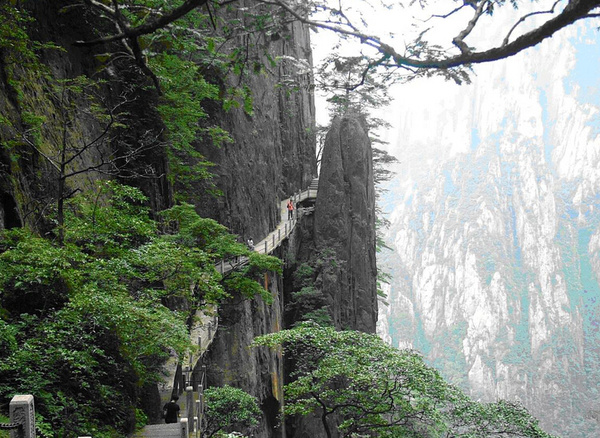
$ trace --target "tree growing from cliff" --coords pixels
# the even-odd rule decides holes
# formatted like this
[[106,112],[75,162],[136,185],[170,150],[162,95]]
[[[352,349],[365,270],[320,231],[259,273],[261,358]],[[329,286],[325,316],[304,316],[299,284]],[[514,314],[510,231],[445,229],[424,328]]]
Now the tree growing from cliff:
[[[64,240],[65,202],[83,188],[68,184],[77,176],[97,174],[110,178],[161,178],[152,169],[146,168],[144,172],[133,169],[132,163],[162,144],[160,134],[153,135],[149,133],[132,145],[118,138],[117,131],[126,127],[119,118],[120,108],[130,103],[124,95],[116,97],[117,103],[111,106],[95,97],[95,90],[101,85],[83,75],[70,80],[59,80],[49,91],[50,100],[55,104],[57,111],[54,115],[52,123],[47,117],[39,116],[37,123],[20,135],[21,139],[45,159],[51,165],[51,172],[47,179],[55,183],[49,185],[48,190],[56,204],[56,225],[58,242],[62,244]],[[88,137],[80,133],[87,131],[81,127],[86,123],[90,126],[97,127],[96,132]],[[85,110],[80,105],[83,100],[89,102]]]
[[329,270],[339,263],[328,250],[317,254],[307,262],[298,266],[292,275],[293,279],[293,291],[289,300],[285,303],[286,320],[295,322],[300,321],[312,321],[320,325],[325,325],[332,326],[333,322],[330,313],[326,297],[322,289],[323,279],[317,285],[315,281],[318,276],[322,278],[327,275]]
[[[328,1],[256,0],[252,2],[204,0],[185,0],[174,5],[161,1],[156,2],[114,1],[110,3],[93,0],[82,0],[83,4],[99,11],[113,26],[112,33],[80,44],[107,44],[120,40],[142,69],[156,82],[156,78],[145,64],[142,38],[163,29],[172,27],[191,14],[203,10],[215,27],[219,24],[215,12],[222,8],[236,12],[238,16],[224,23],[227,36],[263,32],[276,36],[289,22],[298,21],[315,28],[334,32],[343,38],[360,42],[368,51],[360,56],[361,73],[355,82],[358,86],[370,72],[383,68],[405,78],[441,74],[458,82],[467,81],[470,67],[474,64],[494,61],[512,56],[539,43],[564,28],[578,21],[599,16],[600,0],[573,0],[536,4],[532,12],[524,13],[509,26],[496,19],[499,9],[519,6],[517,1],[494,0],[433,2],[422,0],[418,4],[429,12],[425,20],[413,19],[405,28],[424,20],[427,27],[421,28],[413,37],[398,44],[392,35],[380,35],[372,32],[372,25],[352,1]],[[490,44],[468,39],[482,26],[500,26],[504,31],[502,37]],[[446,34],[442,45],[429,41],[426,37],[439,29]],[[456,31],[445,31],[446,21],[455,20],[460,23]],[[393,12],[392,3],[381,0],[377,6]],[[527,27],[535,18],[543,21]],[[198,33],[199,40],[206,39],[206,34]],[[404,7],[403,2],[398,2],[399,7]],[[405,14],[407,10],[403,9],[399,14]],[[407,29],[397,29],[399,33]]]
[[[331,118],[348,114],[354,114],[364,119],[371,144],[373,167],[373,177],[375,193],[375,206],[376,248],[378,252],[385,248],[389,249],[385,242],[383,231],[390,225],[380,204],[381,198],[385,191],[384,184],[390,180],[394,174],[388,167],[399,161],[383,149],[387,142],[382,140],[379,135],[380,131],[390,128],[390,123],[375,115],[391,103],[388,92],[389,88],[385,81],[378,80],[371,74],[362,70],[360,57],[343,58],[336,55],[330,55],[327,62],[320,66],[316,75],[319,79],[321,91],[327,93]],[[386,298],[381,283],[387,283],[390,276],[378,267],[378,295],[382,298]],[[324,145],[324,138],[329,128],[321,127],[320,132],[320,143]],[[360,84],[353,83],[357,75],[363,76]],[[322,147],[318,151],[318,160],[320,160]]]
[[286,415],[317,415],[327,437],[340,436],[420,437],[424,436],[447,437],[515,437],[546,438],[551,437],[540,429],[536,420],[520,405],[503,401],[485,404],[472,401],[457,388],[446,383],[435,369],[427,366],[420,355],[413,351],[393,349],[375,335],[352,331],[337,331],[333,328],[304,323],[292,329],[256,338],[254,346],[282,347],[284,352],[296,365],[284,390]]

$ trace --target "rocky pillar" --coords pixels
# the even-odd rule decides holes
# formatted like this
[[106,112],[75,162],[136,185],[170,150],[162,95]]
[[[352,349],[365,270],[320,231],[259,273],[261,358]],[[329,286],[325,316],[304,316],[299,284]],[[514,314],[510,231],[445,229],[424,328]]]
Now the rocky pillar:
[[315,244],[318,256],[325,261],[322,271],[318,280],[327,299],[336,328],[353,329],[375,333],[377,316],[377,284],[375,222],[375,202],[371,145],[369,140],[365,121],[353,115],[335,118],[325,140],[319,180],[318,195],[315,206]]

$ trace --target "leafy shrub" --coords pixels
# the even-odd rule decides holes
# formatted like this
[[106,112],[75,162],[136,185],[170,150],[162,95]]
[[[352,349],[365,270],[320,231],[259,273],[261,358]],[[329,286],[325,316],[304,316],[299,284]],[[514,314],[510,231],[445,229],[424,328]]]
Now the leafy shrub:
[[261,414],[256,398],[240,389],[225,385],[222,387],[214,387],[206,389],[205,393],[205,402],[206,406],[205,411],[207,423],[206,432],[206,436],[211,437],[217,434],[239,432],[248,433],[251,428],[258,425]]

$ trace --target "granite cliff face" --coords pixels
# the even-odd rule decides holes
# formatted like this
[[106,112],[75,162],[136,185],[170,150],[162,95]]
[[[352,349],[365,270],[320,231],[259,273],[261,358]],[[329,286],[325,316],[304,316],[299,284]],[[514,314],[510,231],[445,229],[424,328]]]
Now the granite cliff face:
[[[103,47],[77,48],[73,41],[92,39],[97,17],[77,14],[77,8],[61,10],[69,2],[32,1],[30,11],[36,24],[31,31],[35,39],[60,43],[66,50],[42,52],[41,62],[48,67],[53,78],[62,79],[84,74],[104,81],[96,97],[108,103],[117,96],[126,98],[128,118],[127,131],[120,134],[122,144],[105,141],[97,154],[108,153],[121,145],[143,145],[146,140],[154,142],[147,153],[138,155],[131,165],[132,177],[126,183],[138,185],[149,198],[153,214],[174,204],[173,185],[194,204],[200,214],[217,220],[245,240],[250,237],[257,241],[266,236],[280,221],[279,202],[295,192],[307,187],[316,174],[314,105],[311,74],[304,66],[312,64],[308,28],[291,23],[284,38],[270,38],[257,45],[258,56],[282,60],[267,73],[249,77],[247,85],[252,92],[254,109],[251,115],[241,109],[226,111],[207,102],[208,119],[201,122],[215,124],[227,130],[234,141],[217,148],[200,139],[195,142],[196,150],[213,162],[214,185],[223,195],[214,197],[205,191],[207,185],[197,184],[186,192],[179,187],[177,175],[171,175],[165,150],[156,146],[166,141],[162,134],[165,128],[156,109],[159,97],[140,70],[125,61],[97,72]],[[282,436],[277,416],[281,408],[283,375],[281,358],[274,352],[248,348],[255,336],[279,330],[285,326],[283,298],[287,294],[294,262],[330,250],[339,263],[334,272],[317,279],[327,294],[329,308],[338,327],[374,331],[377,313],[375,294],[374,202],[370,146],[363,126],[355,119],[336,120],[329,139],[322,167],[325,177],[321,184],[319,200],[315,213],[302,218],[297,230],[276,253],[286,264],[285,276],[267,275],[263,282],[274,298],[273,304],[267,305],[260,299],[230,302],[219,309],[219,327],[205,359],[209,385],[235,385],[257,397],[264,412],[264,420],[254,433],[258,437]],[[37,108],[47,121],[40,129],[49,150],[38,150],[21,145],[24,151],[19,157],[11,156],[8,148],[0,148],[0,229],[28,225],[42,233],[52,225],[44,222],[44,209],[57,195],[57,171],[44,155],[56,154],[61,144],[60,134],[66,125],[75,139],[93,139],[101,135],[106,126],[84,115],[90,111],[90,101],[78,98],[70,120],[60,120],[61,107],[40,78],[29,78],[26,69],[13,66],[0,49],[0,112],[5,123],[0,124],[1,140],[17,138],[30,127],[9,79],[12,74],[31,83],[21,98],[29,105]],[[80,176],[69,180],[69,190],[85,190],[99,177],[91,172],[83,172]],[[80,154],[75,169],[85,169],[98,161],[98,155]],[[156,401],[157,391],[146,389],[148,403]],[[139,179],[140,170],[157,177]],[[157,416],[157,409],[145,406],[151,417]],[[212,77],[224,85],[232,79]]]
[[349,116],[342,118],[335,118],[325,140],[319,182],[319,194],[315,205],[314,234],[315,249],[317,252],[332,251],[336,260],[336,266],[331,272],[323,273],[319,279],[326,294],[333,317],[334,324],[338,327],[354,329],[369,332],[375,332],[377,313],[377,300],[375,240],[375,201],[373,180],[372,153],[365,125],[358,117]]
[[[284,37],[273,40],[266,38],[255,49],[263,62],[268,65],[267,57],[282,60],[266,74],[249,76],[247,84],[251,90],[254,108],[252,117],[241,110],[225,112],[217,107],[211,111],[210,120],[230,132],[234,141],[217,148],[209,144],[200,144],[199,149],[206,158],[216,164],[212,172],[216,174],[215,184],[224,194],[219,197],[199,195],[197,204],[200,212],[205,216],[214,218],[245,239],[251,237],[256,241],[262,239],[279,221],[279,202],[291,194],[307,187],[316,174],[315,137],[315,112],[312,75],[303,65],[312,65],[312,55],[308,28],[297,24],[290,24]],[[243,20],[243,12],[239,12],[238,19]],[[232,83],[238,80],[232,77]]]
[[[280,221],[280,202],[291,194],[307,187],[316,174],[314,127],[315,112],[310,75],[303,72],[299,74],[295,67],[281,64],[272,75],[251,78],[251,87],[254,98],[254,114],[251,118],[239,110],[225,114],[218,111],[210,116],[214,119],[221,119],[223,127],[230,131],[235,141],[218,149],[207,146],[202,151],[215,164],[216,186],[224,195],[216,198],[209,195],[200,196],[198,207],[203,215],[215,218],[245,240],[251,237],[256,243],[265,237]],[[280,297],[285,293],[283,279],[277,275],[265,277],[264,283],[275,299],[270,306],[259,300],[233,302],[219,309],[219,328],[205,360],[209,385],[228,385],[240,387],[258,397],[266,419],[254,434],[261,437],[282,436],[278,417],[282,402],[283,364],[280,357],[273,352],[249,347],[254,337],[280,330],[283,326],[283,302]],[[294,24],[290,29],[290,38],[282,39],[268,45],[272,58],[283,55],[311,61],[310,42],[307,28]],[[285,80],[294,80],[300,91],[290,91],[276,85]],[[274,254],[282,258],[290,255],[285,245]]]
[[[375,205],[371,146],[364,121],[352,114],[334,119],[326,137],[321,163],[317,198],[314,205],[301,205],[300,209],[306,211],[292,237],[283,251],[286,263],[283,280],[284,322],[286,327],[294,325],[304,315],[296,309],[295,295],[304,285],[314,289],[318,297],[312,307],[308,305],[300,306],[304,312],[310,311],[320,319],[325,313],[327,321],[340,328],[375,333],[377,318],[377,272],[375,254]],[[291,419],[285,424],[287,436],[297,438],[322,438],[326,436],[319,417],[316,415]],[[298,273],[309,266],[310,280],[298,286]],[[292,369],[290,364],[289,368],[284,369],[286,378]]]
[[[48,227],[45,216],[49,205],[56,201],[59,177],[56,160],[63,144],[89,144],[95,141],[96,145],[72,160],[69,170],[76,174],[67,180],[67,190],[86,190],[101,177],[100,173],[85,170],[98,164],[101,155],[109,155],[132,145],[146,151],[136,155],[136,160],[122,174],[155,176],[151,178],[129,178],[129,182],[142,188],[149,198],[153,212],[161,210],[173,204],[171,187],[167,180],[168,168],[165,149],[152,146],[164,141],[164,126],[156,109],[158,96],[144,88],[147,78],[129,61],[116,62],[109,69],[103,68],[98,59],[105,50],[101,47],[76,47],[74,41],[94,39],[94,17],[78,8],[70,8],[70,1],[40,1],[27,3],[26,9],[33,21],[27,27],[28,39],[61,47],[36,51],[41,68],[32,68],[31,61],[11,49],[10,43],[0,51],[0,112],[3,118],[0,127],[0,134],[5,147],[0,150],[0,217],[4,217],[4,223],[0,222],[0,228],[24,225],[46,232]],[[126,116],[121,121],[129,126],[120,133],[118,142],[105,134],[107,125],[92,115],[91,94],[108,109],[118,105],[123,113],[135,116],[133,121]],[[48,77],[55,81],[65,81],[79,76],[86,76],[101,85],[88,95],[79,90],[67,109],[59,94],[66,89],[54,88]],[[37,136],[41,139],[40,146],[33,148],[27,140]],[[11,147],[19,152],[11,155]]]

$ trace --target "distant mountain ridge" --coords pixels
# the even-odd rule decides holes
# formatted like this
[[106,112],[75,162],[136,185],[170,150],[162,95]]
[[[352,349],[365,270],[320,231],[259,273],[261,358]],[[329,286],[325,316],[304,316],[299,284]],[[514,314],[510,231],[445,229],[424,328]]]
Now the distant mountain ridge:
[[[423,109],[411,107],[397,126],[413,127],[392,153],[403,162],[384,202],[393,209],[388,237],[393,250],[383,255],[379,260],[393,275],[387,312],[381,316],[386,337],[396,346],[412,345],[419,350],[453,382],[469,389],[474,398],[521,400],[549,431],[570,438],[599,436],[597,391],[600,338],[598,332],[600,292],[600,142],[594,123],[599,109],[588,102],[578,102],[577,85],[568,87],[575,43],[584,44],[583,34],[574,33],[505,63],[497,64],[479,73],[472,86],[458,90],[447,84],[448,92],[439,105],[425,101]],[[419,126],[430,126],[422,129],[425,140],[419,139]],[[459,105],[452,111],[452,100]]]

